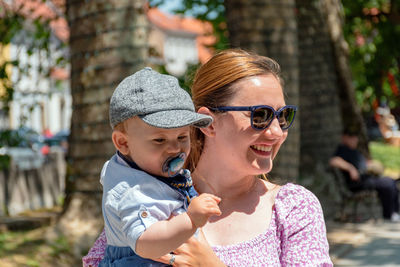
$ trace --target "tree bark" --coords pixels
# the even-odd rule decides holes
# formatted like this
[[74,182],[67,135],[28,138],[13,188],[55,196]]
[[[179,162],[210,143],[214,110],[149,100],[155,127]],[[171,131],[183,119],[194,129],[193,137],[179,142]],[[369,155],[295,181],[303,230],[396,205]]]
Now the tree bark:
[[359,146],[362,152],[367,156],[369,155],[367,132],[360,108],[356,102],[355,91],[352,81],[352,77],[348,59],[348,45],[344,38],[343,30],[343,12],[341,2],[338,0],[321,0],[321,10],[327,25],[333,49],[336,69],[336,73],[338,81],[338,93],[340,100],[342,123],[343,128],[351,128],[359,130]]
[[[275,59],[281,65],[283,78],[285,83],[284,92],[287,97],[286,102],[289,104],[299,105],[299,99],[298,53],[297,26],[295,11],[295,0],[225,0],[226,16],[229,38],[232,47],[239,47]],[[298,175],[300,154],[299,156],[300,120],[296,119],[295,123],[289,131],[288,137],[274,161],[274,166],[273,170],[269,175],[269,179],[279,182],[291,181],[295,180]]]
[[108,116],[109,100],[115,88],[122,79],[145,66],[148,50],[148,36],[149,26],[145,10],[146,6],[146,0],[110,0],[88,1],[68,0],[67,5],[67,14],[70,30],[71,88],[73,100],[73,108],[70,140],[69,138],[68,162],[66,182],[67,186],[63,213],[58,223],[58,228],[76,244],[75,251],[78,256],[92,245],[103,225],[101,207],[102,188],[99,182],[100,174],[103,165],[115,151],[111,139],[111,129]]
[[315,179],[316,172],[325,169],[331,156],[332,156],[337,145],[340,141],[340,136],[342,125],[340,102],[338,95],[339,86],[335,62],[335,56],[326,19],[321,9],[323,0],[316,1],[302,0],[296,0],[297,9],[299,49],[300,105],[299,119],[301,120],[301,134],[300,149],[301,153],[300,166],[300,175],[304,180],[308,177]]

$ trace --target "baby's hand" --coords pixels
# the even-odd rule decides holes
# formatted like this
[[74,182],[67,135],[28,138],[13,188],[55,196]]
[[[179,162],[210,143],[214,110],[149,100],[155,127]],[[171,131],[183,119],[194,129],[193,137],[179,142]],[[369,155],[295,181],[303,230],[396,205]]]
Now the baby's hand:
[[214,215],[221,216],[221,212],[218,205],[221,200],[220,198],[214,195],[206,193],[203,193],[197,197],[193,198],[188,208],[187,213],[190,218],[192,222],[197,228],[205,225],[208,220],[208,218]]

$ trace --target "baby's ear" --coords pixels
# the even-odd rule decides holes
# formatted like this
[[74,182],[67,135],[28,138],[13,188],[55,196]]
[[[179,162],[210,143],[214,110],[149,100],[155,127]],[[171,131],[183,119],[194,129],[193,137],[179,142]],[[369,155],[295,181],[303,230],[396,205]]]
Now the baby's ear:
[[114,145],[116,149],[122,153],[123,155],[127,155],[129,154],[129,150],[128,141],[126,134],[118,130],[114,130],[112,134],[112,140]]
[[213,122],[207,127],[203,128],[199,128],[203,133],[205,135],[211,137],[215,136],[215,129],[214,124],[215,126],[216,117],[214,113],[210,111],[210,109],[206,107],[200,107],[198,111],[197,111],[198,113],[210,116],[213,118]]

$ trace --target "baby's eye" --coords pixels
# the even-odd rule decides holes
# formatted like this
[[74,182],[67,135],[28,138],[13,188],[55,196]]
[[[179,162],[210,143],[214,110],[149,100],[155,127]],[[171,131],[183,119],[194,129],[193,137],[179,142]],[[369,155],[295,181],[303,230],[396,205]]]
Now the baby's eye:
[[183,141],[187,140],[188,138],[188,136],[186,135],[182,136],[180,136],[179,135],[178,140]]
[[158,144],[161,144],[166,140],[162,138],[155,138],[157,139],[153,139],[153,143],[154,142]]

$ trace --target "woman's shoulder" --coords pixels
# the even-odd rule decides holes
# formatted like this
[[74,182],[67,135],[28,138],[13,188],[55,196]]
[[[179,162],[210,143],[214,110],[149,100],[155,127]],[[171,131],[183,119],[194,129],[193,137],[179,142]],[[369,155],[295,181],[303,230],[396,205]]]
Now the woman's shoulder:
[[290,214],[294,209],[299,209],[311,211],[314,213],[319,211],[321,207],[319,201],[315,195],[311,191],[300,185],[291,183],[287,183],[287,184],[281,187],[276,197],[275,202],[275,209],[279,212],[285,214],[286,216]]
[[277,197],[282,199],[287,198],[301,199],[302,197],[311,198],[315,197],[315,195],[309,190],[303,186],[298,184],[290,183],[284,184],[286,185],[281,186],[279,191]]

